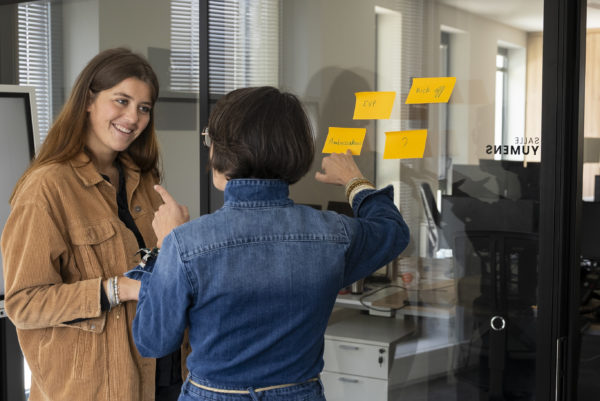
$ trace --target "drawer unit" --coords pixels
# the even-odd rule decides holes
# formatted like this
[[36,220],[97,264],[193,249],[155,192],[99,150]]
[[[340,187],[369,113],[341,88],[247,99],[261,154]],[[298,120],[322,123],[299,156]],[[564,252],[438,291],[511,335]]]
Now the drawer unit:
[[393,367],[393,360],[397,343],[414,332],[414,328],[412,324],[399,319],[392,318],[371,316],[358,312],[329,324],[325,334],[324,355],[324,367],[321,376],[325,390],[325,394],[328,401],[363,401],[367,400],[380,401],[388,401],[389,377]]
[[363,377],[323,371],[321,377],[325,390],[325,394],[327,401],[363,401],[367,400],[380,401],[386,401],[388,398],[388,384],[386,380]]
[[328,371],[383,379],[387,379],[389,374],[389,347],[386,347],[355,342],[339,341],[326,339],[324,349],[324,370]]

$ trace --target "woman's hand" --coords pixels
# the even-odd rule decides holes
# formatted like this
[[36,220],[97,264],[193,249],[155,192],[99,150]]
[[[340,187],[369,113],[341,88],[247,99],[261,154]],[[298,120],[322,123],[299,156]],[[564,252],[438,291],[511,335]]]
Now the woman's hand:
[[347,150],[345,154],[339,153],[333,153],[323,158],[321,167],[324,172],[316,172],[315,179],[320,182],[332,184],[345,185],[353,178],[358,177],[363,177],[363,175],[354,161],[351,151]]
[[161,185],[155,185],[154,188],[160,195],[164,202],[155,213],[152,225],[153,228],[157,237],[157,245],[160,249],[164,237],[170,233],[174,228],[189,221],[190,219],[189,212],[187,207],[176,202],[176,201]]

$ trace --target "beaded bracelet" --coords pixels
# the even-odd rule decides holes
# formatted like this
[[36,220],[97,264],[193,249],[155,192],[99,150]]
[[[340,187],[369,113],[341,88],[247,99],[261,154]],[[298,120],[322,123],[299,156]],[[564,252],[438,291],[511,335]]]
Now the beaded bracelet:
[[116,305],[118,305],[122,302],[120,302],[119,293],[118,278],[119,277],[115,276],[113,282]]
[[119,305],[120,304],[118,280],[117,276],[113,277],[108,278],[107,290],[108,290],[107,296],[110,306],[111,309]]
[[350,203],[351,205],[350,196],[355,189],[360,186],[368,186],[371,188],[375,188],[373,184],[367,179],[363,177],[355,177],[348,182],[345,187],[345,193],[346,197]]
[[362,180],[366,180],[366,178],[362,177],[355,177],[346,183],[345,191],[346,197],[346,199],[348,199],[348,195],[350,195],[350,191],[357,185],[359,185]]
[[348,200],[351,206],[353,203],[354,197],[360,192],[366,189],[375,189],[375,187],[370,183],[366,184],[362,184],[356,187],[351,191],[349,195]]

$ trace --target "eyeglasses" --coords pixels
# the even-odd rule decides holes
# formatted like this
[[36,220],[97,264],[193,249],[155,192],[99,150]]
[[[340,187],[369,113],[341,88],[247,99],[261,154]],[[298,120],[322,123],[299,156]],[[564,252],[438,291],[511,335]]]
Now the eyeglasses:
[[206,127],[202,132],[203,143],[206,147],[210,148],[212,141],[209,135],[208,127]]

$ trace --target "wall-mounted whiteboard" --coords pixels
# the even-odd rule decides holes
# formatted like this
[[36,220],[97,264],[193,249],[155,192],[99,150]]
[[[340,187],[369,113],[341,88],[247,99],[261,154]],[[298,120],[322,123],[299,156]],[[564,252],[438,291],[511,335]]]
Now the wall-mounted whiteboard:
[[[38,147],[39,140],[34,88],[12,85],[0,85],[0,230],[3,230],[10,211],[9,198],[17,181],[29,165]],[[3,276],[0,276],[0,296],[4,298],[4,285]],[[0,256],[0,268],[3,268],[1,254]]]

